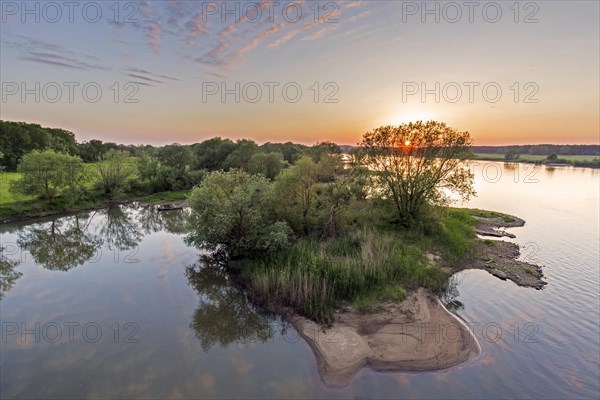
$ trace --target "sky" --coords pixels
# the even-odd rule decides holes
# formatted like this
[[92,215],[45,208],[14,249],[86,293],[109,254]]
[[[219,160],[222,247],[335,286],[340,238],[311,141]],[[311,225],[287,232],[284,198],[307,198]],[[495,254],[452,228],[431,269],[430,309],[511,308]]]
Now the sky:
[[1,1],[0,31],[1,118],[72,130],[79,142],[92,139],[137,144],[195,143],[216,136],[233,139],[248,138],[260,143],[291,141],[308,144],[325,141],[356,145],[364,133],[379,126],[434,119],[471,134],[477,145],[556,143],[574,144],[600,143],[600,10],[598,1],[458,1],[454,2],[366,1],[118,1]]

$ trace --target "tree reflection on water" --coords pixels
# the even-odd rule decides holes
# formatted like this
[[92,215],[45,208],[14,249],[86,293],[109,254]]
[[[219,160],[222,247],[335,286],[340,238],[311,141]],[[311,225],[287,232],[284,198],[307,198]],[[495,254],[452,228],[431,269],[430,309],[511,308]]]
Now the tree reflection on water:
[[93,256],[101,242],[95,235],[89,232],[89,214],[78,215],[60,218],[47,223],[39,223],[30,225],[20,230],[17,244],[23,249],[29,251],[36,263],[47,269],[65,271],[83,264]]
[[202,256],[200,262],[186,268],[186,276],[190,284],[200,296],[200,302],[195,312],[190,326],[195,331],[196,337],[200,340],[202,348],[207,351],[216,344],[225,347],[233,343],[251,343],[260,342],[264,343],[272,339],[275,333],[271,317],[255,308],[250,302],[242,289],[233,284],[224,266],[224,261],[218,257]]
[[99,249],[104,246],[111,250],[127,251],[136,247],[147,234],[162,231],[177,234],[185,233],[186,222],[186,213],[182,211],[158,212],[154,206],[117,206],[106,209],[57,218],[50,221],[27,225],[19,230],[17,243],[20,248],[29,252],[37,264],[49,270],[62,271],[67,271],[94,259]]
[[[14,270],[19,262],[7,259],[4,255],[0,255],[0,300],[2,300],[5,294],[12,288],[15,283],[15,281],[21,277],[22,273]],[[4,249],[0,249],[0,251]]]

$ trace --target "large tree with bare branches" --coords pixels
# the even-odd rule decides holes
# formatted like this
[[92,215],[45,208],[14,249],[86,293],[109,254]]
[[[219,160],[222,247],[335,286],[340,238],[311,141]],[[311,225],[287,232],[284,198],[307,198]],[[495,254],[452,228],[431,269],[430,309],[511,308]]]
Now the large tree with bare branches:
[[427,204],[443,205],[448,204],[450,191],[458,194],[461,198],[466,199],[475,194],[473,187],[473,175],[465,161],[471,157],[469,148],[472,143],[469,133],[456,130],[443,123],[434,121],[424,122],[419,121],[397,126],[383,126],[365,134],[357,154],[359,162],[368,167],[376,185],[376,191],[394,203],[401,224],[409,225],[414,222]]

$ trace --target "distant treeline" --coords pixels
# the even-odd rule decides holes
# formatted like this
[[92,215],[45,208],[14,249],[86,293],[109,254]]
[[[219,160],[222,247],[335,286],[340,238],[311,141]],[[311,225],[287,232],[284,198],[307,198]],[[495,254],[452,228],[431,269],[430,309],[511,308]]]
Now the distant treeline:
[[579,155],[600,156],[600,145],[562,145],[543,144],[539,145],[521,145],[499,146],[474,146],[470,148],[473,153],[490,154],[505,154],[508,152],[513,152],[516,154],[524,154],[548,156],[552,154],[563,155]]
[[96,140],[77,142],[73,133],[63,129],[43,127],[37,124],[21,122],[4,121],[0,120],[0,169],[15,170],[23,156],[35,150],[51,150],[79,157],[86,163],[103,161],[111,150],[126,152],[132,156],[139,157],[147,155],[168,158],[171,154],[178,163],[186,164],[195,169],[222,170],[247,167],[251,158],[269,158],[264,155],[258,156],[258,153],[267,154],[273,157],[275,152],[281,156],[283,162],[292,164],[305,154],[319,159],[318,152],[338,153],[343,152],[338,145],[329,142],[321,143],[315,146],[308,146],[291,142],[283,143],[267,143],[260,145],[250,140],[245,139],[234,141],[227,139],[215,138],[189,145],[170,145],[164,146],[138,145],[126,145]]
[[[273,153],[280,154],[285,162],[291,165],[305,154],[319,160],[318,153],[324,151],[330,153],[350,153],[355,146],[344,145],[340,146],[326,141],[313,147],[290,142],[284,143],[267,143],[259,145],[250,140],[239,140],[235,142],[229,139],[213,138],[197,144],[156,147],[149,145],[126,145],[96,140],[77,142],[73,133],[63,129],[43,127],[32,123],[5,121],[0,120],[0,169],[15,170],[23,156],[35,150],[51,150],[79,157],[86,163],[103,161],[105,156],[112,150],[125,152],[137,157],[144,155],[170,157],[166,155],[171,152],[178,155],[173,158],[196,169],[216,170],[221,169],[243,168],[258,161],[262,164],[276,164]],[[481,146],[472,146],[473,153],[492,154],[527,154],[547,156],[554,154],[559,155],[581,155],[600,156],[600,145],[560,145],[544,144],[540,145]],[[250,159],[258,153],[265,153],[271,156],[256,156],[251,164]]]

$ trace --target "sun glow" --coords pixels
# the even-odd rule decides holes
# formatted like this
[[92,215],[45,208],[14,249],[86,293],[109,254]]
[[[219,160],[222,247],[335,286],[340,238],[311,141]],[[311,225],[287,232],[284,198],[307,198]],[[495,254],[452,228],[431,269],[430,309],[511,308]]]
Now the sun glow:
[[405,142],[405,146],[410,146],[411,142],[410,140],[406,140]]

